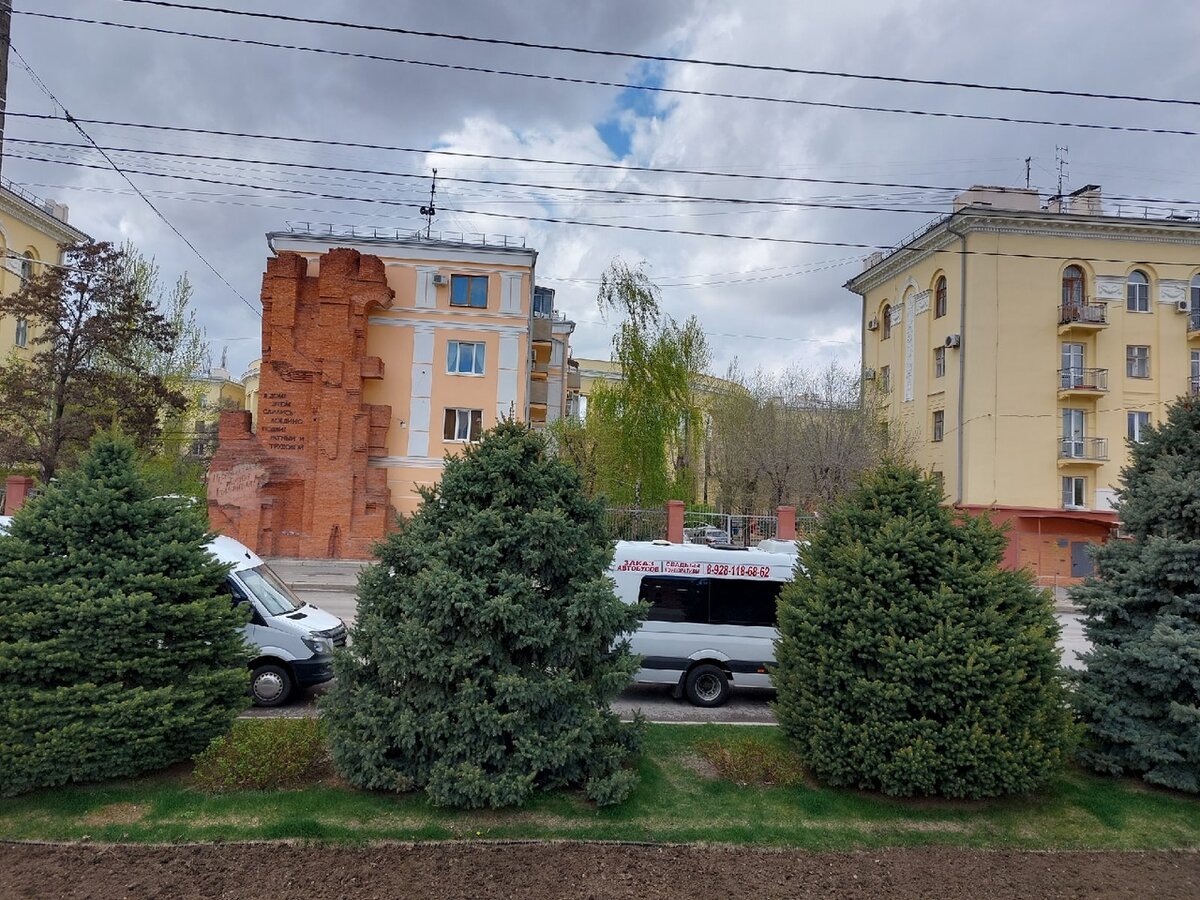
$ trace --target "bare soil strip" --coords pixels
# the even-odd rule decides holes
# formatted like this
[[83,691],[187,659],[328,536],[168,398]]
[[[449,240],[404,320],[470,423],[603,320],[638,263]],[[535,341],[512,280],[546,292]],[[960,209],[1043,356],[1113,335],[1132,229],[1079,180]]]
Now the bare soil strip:
[[306,900],[396,898],[684,898],[707,897],[799,898],[1039,898],[1143,898],[1193,900],[1200,896],[1200,854],[1193,852],[1058,852],[978,851],[938,848],[828,854],[701,846],[667,847],[576,843],[383,845],[359,849],[265,843],[173,846],[0,844],[0,898],[23,898],[171,898],[302,898]]

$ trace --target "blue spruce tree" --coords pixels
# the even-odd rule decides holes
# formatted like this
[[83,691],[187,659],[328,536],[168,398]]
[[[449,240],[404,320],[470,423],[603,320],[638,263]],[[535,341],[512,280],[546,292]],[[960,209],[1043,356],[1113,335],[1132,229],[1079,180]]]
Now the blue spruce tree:
[[586,497],[575,469],[549,455],[543,439],[523,426],[504,422],[460,456],[447,459],[440,485],[424,492],[421,508],[378,548],[379,562],[360,579],[357,619],[349,648],[335,660],[336,682],[323,703],[335,766],[350,783],[367,789],[424,790],[435,804],[464,807],[520,805],[534,790],[579,784],[598,803],[620,802],[633,787],[636,776],[626,764],[638,745],[638,728],[620,722],[608,705],[629,681],[637,663],[619,637],[637,627],[638,609],[620,602],[606,573],[612,553],[599,504]]
[[1089,734],[1081,758],[1100,771],[1115,774],[1135,774],[1154,784],[1190,792],[1200,792],[1200,403],[1192,396],[1172,404],[1164,424],[1144,430],[1142,442],[1130,444],[1131,464],[1122,471],[1118,510],[1124,537],[1112,540],[1095,551],[1096,575],[1071,592],[1085,615],[1085,633],[1092,644],[1077,689],[1077,707]]
[[138,472],[133,446],[124,439],[102,434],[76,469],[63,473],[15,516],[9,537],[0,537],[0,794],[12,794],[38,787],[127,776],[160,768],[192,756],[225,731],[248,700],[247,654],[242,634],[243,620],[222,588],[226,569],[205,550],[208,534],[198,514],[178,504],[154,498]]
[[1004,534],[983,516],[959,520],[941,504],[941,486],[912,467],[887,465],[865,475],[853,493],[828,508],[811,540],[801,548],[797,577],[780,595],[776,714],[783,729],[796,743],[800,756],[820,779],[832,785],[875,789],[891,795],[933,795],[974,798],[1028,791],[1044,783],[1065,764],[1071,727],[1055,643],[1058,630],[1047,595],[1034,587],[1028,574],[1001,570]]

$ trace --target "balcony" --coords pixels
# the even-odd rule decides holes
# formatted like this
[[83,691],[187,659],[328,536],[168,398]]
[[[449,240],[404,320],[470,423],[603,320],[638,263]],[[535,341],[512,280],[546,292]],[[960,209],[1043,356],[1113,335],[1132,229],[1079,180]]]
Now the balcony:
[[1200,396],[1200,376],[1192,376],[1189,380],[1189,392],[1191,396]]
[[1093,303],[1081,302],[1059,306],[1058,330],[1060,334],[1070,331],[1095,331],[1107,327],[1107,305],[1103,303]]
[[1066,438],[1060,439],[1058,462],[1059,466],[1074,465],[1100,465],[1108,461],[1108,438]]
[[567,377],[567,386],[568,390],[577,391],[581,390],[581,378],[578,363],[571,361],[568,364]]
[[1200,339],[1200,309],[1194,308],[1188,313],[1188,339]]
[[529,387],[529,397],[531,406],[535,406],[546,407],[548,400],[548,381],[531,381]]
[[1059,399],[1074,397],[1097,396],[1107,393],[1108,389],[1108,370],[1099,368],[1066,368],[1058,370],[1058,395]]
[[535,379],[544,381],[548,376],[550,364],[550,353],[540,354],[534,353],[531,360],[531,376]]
[[532,322],[532,340],[536,343],[550,343],[552,340],[553,328],[553,324],[551,319],[547,317],[535,316]]

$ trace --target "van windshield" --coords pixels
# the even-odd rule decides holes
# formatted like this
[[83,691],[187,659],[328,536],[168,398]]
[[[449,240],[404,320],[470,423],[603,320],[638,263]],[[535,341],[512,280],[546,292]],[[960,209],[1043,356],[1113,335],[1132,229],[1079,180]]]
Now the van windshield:
[[304,604],[295,597],[287,586],[264,564],[256,567],[236,572],[236,576],[250,593],[258,600],[268,614],[274,616],[290,613],[300,608]]

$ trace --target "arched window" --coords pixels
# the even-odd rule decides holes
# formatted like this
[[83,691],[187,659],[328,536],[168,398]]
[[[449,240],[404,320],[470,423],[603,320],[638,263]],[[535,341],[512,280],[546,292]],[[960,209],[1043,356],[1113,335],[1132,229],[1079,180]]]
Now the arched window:
[[891,308],[890,304],[885,304],[882,310],[881,335],[881,340],[886,340],[890,338],[891,334]]
[[1200,331],[1200,274],[1196,274],[1192,279],[1190,283],[1190,308],[1188,328],[1189,331]]
[[1149,312],[1149,281],[1144,272],[1135,269],[1127,278],[1127,310],[1134,312]]
[[935,318],[939,318],[947,315],[947,280],[944,275],[938,278],[935,287]]
[[30,251],[26,251],[21,260],[21,266],[20,273],[23,282],[33,277],[34,265],[34,254]]
[[1084,302],[1084,273],[1078,265],[1070,265],[1064,270],[1062,278],[1062,303],[1065,308],[1080,308]]

